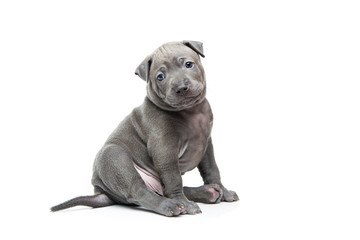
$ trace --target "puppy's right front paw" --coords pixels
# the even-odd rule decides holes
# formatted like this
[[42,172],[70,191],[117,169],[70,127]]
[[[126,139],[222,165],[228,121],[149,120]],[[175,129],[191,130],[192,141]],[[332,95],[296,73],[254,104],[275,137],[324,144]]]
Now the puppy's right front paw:
[[184,213],[185,209],[184,204],[183,204],[180,202],[175,201],[171,199],[164,199],[161,203],[157,211],[157,212],[161,214],[169,217],[173,216],[177,216],[183,213]]
[[202,213],[201,209],[200,208],[197,203],[188,200],[183,198],[179,198],[175,199],[171,199],[175,201],[176,201],[185,207],[183,213],[193,215]]
[[185,207],[185,209],[184,213],[193,215],[202,213],[201,209],[200,208],[197,203],[190,201],[189,200],[187,207]]
[[202,213],[201,209],[200,208],[196,203],[183,198],[173,198],[175,199],[164,198],[159,205],[154,211],[155,211],[160,214],[170,217],[175,216],[177,216],[181,214],[189,214],[193,215],[197,214]]

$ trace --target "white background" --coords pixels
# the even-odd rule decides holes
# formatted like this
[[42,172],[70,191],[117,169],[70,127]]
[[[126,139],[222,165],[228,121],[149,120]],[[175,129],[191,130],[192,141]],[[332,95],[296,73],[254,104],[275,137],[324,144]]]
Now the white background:
[[[357,1],[117,1],[73,1],[0,1],[0,97],[1,205],[1,239],[141,239],[223,239],[360,239],[360,179],[359,175],[360,145],[360,9]],[[145,82],[133,74],[134,70],[143,59],[162,43],[184,39],[203,41],[206,58],[202,60],[208,80],[208,97],[214,112],[213,138],[216,156],[224,184],[237,192],[241,200],[234,204],[202,205],[203,215],[168,218],[149,212],[118,206],[100,209],[78,208],[57,213],[48,212],[51,206],[73,197],[92,194],[92,188],[90,183],[93,159],[110,133],[133,108],[141,104],[145,96]],[[195,186],[202,183],[195,169],[184,176],[184,184]]]

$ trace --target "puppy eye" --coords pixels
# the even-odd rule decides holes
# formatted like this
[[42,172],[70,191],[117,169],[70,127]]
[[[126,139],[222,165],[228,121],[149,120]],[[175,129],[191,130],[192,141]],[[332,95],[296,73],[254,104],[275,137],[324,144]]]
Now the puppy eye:
[[186,68],[193,68],[194,64],[194,62],[191,62],[189,61],[185,63]]
[[157,80],[160,81],[161,81],[165,79],[165,75],[162,73],[161,73],[157,75]]

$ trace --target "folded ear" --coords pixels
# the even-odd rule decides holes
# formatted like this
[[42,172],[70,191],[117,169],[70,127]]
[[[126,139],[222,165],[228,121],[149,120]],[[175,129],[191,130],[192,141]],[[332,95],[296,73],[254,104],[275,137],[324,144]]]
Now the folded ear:
[[203,43],[198,41],[192,41],[184,40],[183,43],[187,46],[193,50],[198,54],[203,57],[205,57],[205,56],[203,52]]
[[137,75],[142,79],[147,82],[149,82],[148,81],[152,59],[149,55],[148,57],[146,57],[140,65],[136,68],[135,73]]

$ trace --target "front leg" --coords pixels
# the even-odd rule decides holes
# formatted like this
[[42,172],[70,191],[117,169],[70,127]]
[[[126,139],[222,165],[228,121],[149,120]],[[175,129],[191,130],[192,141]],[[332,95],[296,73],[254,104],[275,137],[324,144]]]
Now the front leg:
[[[215,161],[213,147],[211,138],[210,138],[206,152],[203,158],[198,166],[199,171],[203,179],[205,186],[207,185],[216,184],[221,188],[223,196],[221,197],[221,201],[223,201],[230,202],[239,200],[238,196],[237,195],[234,191],[230,191],[225,188],[221,182],[219,170]],[[221,194],[221,191],[218,192]]]
[[222,187],[221,187],[217,184],[206,184],[208,185],[203,185],[199,187],[184,187],[183,191],[187,198],[190,200],[197,202],[212,204],[213,203],[220,203],[223,196],[223,192]]
[[164,196],[173,200],[181,204],[184,209],[183,213],[194,214],[201,213],[199,206],[194,202],[188,200],[185,195],[183,191],[183,187],[181,173],[179,168],[178,159],[178,141],[176,141],[176,137],[174,136],[159,137],[157,136],[152,139],[148,144],[149,153],[153,160],[154,165],[162,184]]

